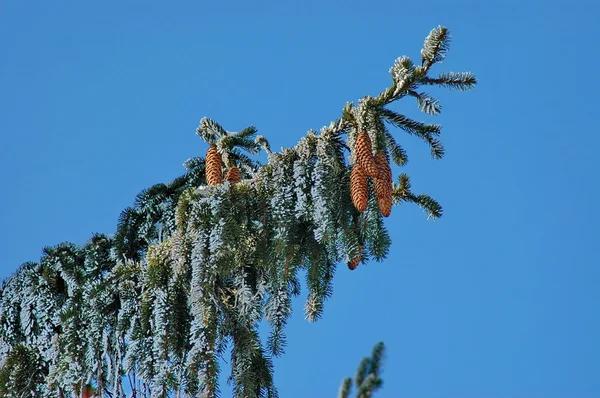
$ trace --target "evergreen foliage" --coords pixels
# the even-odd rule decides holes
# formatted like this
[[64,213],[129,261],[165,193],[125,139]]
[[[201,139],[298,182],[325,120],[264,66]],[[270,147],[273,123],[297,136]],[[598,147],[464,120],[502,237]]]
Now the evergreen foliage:
[[[305,277],[306,293],[305,316],[311,323],[322,317],[326,300],[333,292],[333,279],[338,264],[346,261],[351,269],[372,259],[382,261],[387,255],[391,243],[377,199],[389,194],[390,186],[376,187],[371,179],[359,192],[368,194],[367,205],[359,210],[352,204],[350,184],[351,167],[355,164],[357,135],[367,133],[371,148],[359,155],[390,159],[398,166],[406,165],[407,155],[387,126],[395,126],[426,141],[434,158],[443,157],[439,125],[415,121],[389,108],[390,104],[406,96],[415,97],[422,112],[434,116],[442,111],[438,100],[417,90],[422,86],[436,85],[461,90],[472,88],[477,80],[469,73],[448,73],[430,78],[429,69],[444,58],[450,41],[447,28],[435,28],[425,40],[420,67],[406,57],[399,58],[391,69],[392,85],[376,97],[365,96],[356,105],[347,103],[340,118],[318,132],[311,130],[294,147],[272,152],[266,139],[252,126],[233,134],[211,119],[203,118],[196,134],[218,151],[226,168],[239,167],[242,181],[206,186],[205,160],[199,157],[185,161],[186,173],[168,184],[158,184],[139,193],[132,207],[121,212],[115,236],[95,235],[82,247],[67,243],[45,249],[39,263],[25,263],[2,286],[0,293],[0,397],[31,393],[41,397],[61,397],[83,394],[81,386],[91,384],[100,395],[120,398],[128,387],[136,397],[197,396],[218,397],[219,359],[231,352],[230,380],[236,397],[277,397],[273,379],[273,358],[283,354],[286,345],[285,326],[292,312],[291,299],[301,293],[301,278]],[[402,173],[391,189],[394,203],[415,202],[433,219],[442,216],[442,207],[428,195],[412,193],[408,176]],[[380,386],[379,358],[384,350],[381,344],[355,377],[358,396],[367,397]],[[264,166],[249,157],[262,149],[269,155]],[[258,326],[265,319],[271,327],[270,336],[260,336]],[[378,164],[388,179],[390,166]]]
[[[384,343],[380,342],[375,345],[372,351],[371,357],[364,357],[360,363],[354,378],[354,385],[356,388],[356,398],[370,398],[374,392],[383,387],[383,380],[381,379],[382,365],[385,349]],[[349,377],[344,379],[339,389],[338,398],[350,398],[353,386],[353,379]]]
[[19,344],[12,349],[5,359],[4,364],[0,370],[0,396],[19,398],[26,398],[30,397],[35,398],[39,392],[39,388],[43,380],[43,375],[40,371],[40,362],[38,356],[34,350],[23,345]]

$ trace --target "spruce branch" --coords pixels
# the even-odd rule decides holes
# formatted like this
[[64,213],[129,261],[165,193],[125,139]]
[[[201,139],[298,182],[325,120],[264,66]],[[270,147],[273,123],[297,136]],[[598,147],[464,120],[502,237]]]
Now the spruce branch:
[[432,136],[441,134],[441,126],[438,124],[428,124],[412,120],[406,116],[386,108],[381,110],[382,117],[390,123],[402,129],[408,133],[428,141]]
[[383,385],[383,380],[375,375],[376,374],[371,373],[363,382],[358,390],[357,394],[357,398],[368,398]]
[[183,167],[188,171],[193,170],[200,167],[204,167],[204,159],[199,156],[197,156],[187,160],[183,163]]
[[[371,356],[363,358],[358,367],[354,381],[357,389],[356,398],[369,398],[378,390],[383,386],[383,381],[380,376],[382,367],[382,362],[384,355],[385,348],[383,342],[379,342],[373,349]],[[342,383],[337,397],[349,398],[352,383],[352,378],[345,378]]]
[[470,72],[449,72],[440,74],[437,78],[424,77],[421,81],[422,84],[427,85],[438,85],[446,88],[453,89],[460,91],[466,91],[474,88],[477,83],[477,78]]
[[432,97],[426,93],[419,93],[413,90],[409,90],[408,93],[411,96],[416,98],[419,109],[426,114],[434,116],[440,114],[442,107],[438,100]]
[[253,155],[258,153],[260,146],[252,137],[242,137],[238,135],[226,135],[220,139],[220,147],[223,152],[232,150],[235,148],[239,148],[243,149],[249,153]]
[[344,379],[340,387],[339,393],[338,394],[338,398],[349,398],[352,387],[352,380],[349,376],[348,378]]
[[[291,296],[300,295],[300,273],[306,271],[308,291],[305,313],[311,323],[323,315],[325,300],[332,295],[335,267],[342,261],[368,262],[386,259],[391,243],[378,199],[388,208],[390,194],[372,181],[382,174],[390,175],[389,160],[402,167],[408,155],[386,123],[428,142],[434,158],[443,157],[439,125],[415,121],[385,106],[407,96],[415,98],[419,109],[430,116],[440,114],[441,103],[419,88],[434,85],[463,91],[474,87],[477,81],[471,73],[447,73],[433,79],[427,75],[432,64],[443,60],[450,44],[447,28],[434,28],[424,43],[422,65],[417,65],[407,57],[399,57],[391,68],[392,84],[375,97],[362,97],[356,106],[346,102],[340,117],[317,133],[311,129],[296,146],[272,153],[267,140],[252,125],[238,132],[229,132],[214,120],[203,118],[195,132],[211,146],[212,175],[225,174],[222,165],[243,169],[246,179],[240,181],[239,174],[223,183],[206,186],[206,161],[199,156],[185,162],[186,173],[167,184],[157,184],[137,194],[133,205],[121,213],[114,239],[96,235],[83,248],[69,243],[46,249],[40,263],[22,267],[1,290],[0,349],[13,350],[26,340],[29,348],[44,355],[39,368],[59,394],[71,394],[73,381],[90,381],[102,390],[120,393],[119,374],[130,375],[137,394],[163,396],[174,392],[197,396],[203,386],[208,396],[218,396],[219,359],[230,346],[232,350],[231,370],[236,397],[276,396],[271,357],[283,354],[285,343],[285,327],[292,310]],[[354,164],[356,137],[364,131],[370,140],[360,152],[381,160],[358,188],[368,199],[366,207],[355,208],[351,196],[351,171],[346,156],[350,150],[350,164]],[[362,362],[355,378],[358,396],[368,397],[381,386],[382,343]],[[391,190],[393,203],[412,202],[424,209],[432,219],[442,216],[442,208],[431,196],[412,193],[408,176],[402,173]],[[264,318],[271,324],[271,334],[263,348],[257,327]],[[47,330],[59,335],[56,353],[49,352]],[[353,380],[345,379],[338,396],[349,397]],[[252,158],[262,147],[269,156],[264,166]],[[43,381],[39,382],[39,397],[48,395]]]
[[394,203],[398,204],[403,201],[415,203],[425,211],[428,215],[428,219],[435,219],[440,218],[443,214],[443,208],[438,202],[429,196],[424,194],[416,195],[410,191],[410,179],[407,174],[403,173],[398,177],[398,184],[394,185],[393,193]]
[[394,91],[390,93],[386,91],[379,97],[377,102],[383,105],[388,104],[404,96],[409,89],[413,88],[422,74],[421,70],[417,69],[412,60],[408,56],[404,56],[397,59],[390,70],[394,83]]
[[441,159],[444,154],[444,149],[440,140],[434,137],[441,133],[441,126],[437,124],[427,124],[415,121],[403,115],[389,109],[383,109],[381,111],[383,118],[390,123],[402,129],[412,135],[414,135],[424,140],[429,144],[432,157],[436,159]]
[[424,44],[422,51],[421,49],[422,64],[428,70],[434,63],[438,63],[443,61],[450,46],[451,38],[448,29],[442,26],[433,29],[426,38]]
[[245,128],[241,131],[237,133],[233,133],[232,135],[233,135],[240,138],[249,138],[257,134],[258,129],[254,126],[250,126]]
[[223,160],[227,167],[236,166],[245,171],[247,177],[248,176],[255,172],[261,165],[259,162],[252,159],[237,148],[234,148],[229,151],[225,152],[223,156]]
[[220,124],[213,120],[206,117],[201,119],[199,126],[196,131],[199,136],[204,140],[211,145],[215,145],[219,139],[228,135],[228,133]]
[[385,135],[386,141],[386,145],[389,149],[392,161],[399,166],[404,166],[408,162],[408,158],[405,150],[398,144],[393,136],[390,132],[386,130]]
[[[359,108],[348,102],[344,107],[341,118],[335,121],[326,130],[326,134],[337,135],[349,132],[352,128],[356,131],[364,128],[365,115],[379,114],[387,121],[409,133],[418,136],[423,139],[429,144],[431,152],[433,158],[440,159],[444,156],[444,149],[440,140],[433,137],[440,134],[441,125],[421,123],[382,107],[407,95],[415,97],[419,107],[425,114],[436,115],[440,113],[442,108],[440,102],[426,93],[415,91],[419,85],[438,85],[463,91],[473,88],[477,82],[476,78],[469,72],[461,73],[443,73],[437,78],[430,78],[427,74],[431,66],[435,63],[441,62],[445,57],[450,45],[451,40],[449,30],[445,27],[439,26],[431,31],[425,40],[422,52],[422,65],[416,66],[411,59],[405,56],[398,58],[390,69],[393,80],[393,84],[376,97],[365,97],[359,101]],[[403,164],[401,153],[397,145],[390,144],[389,150],[393,152],[394,163]]]
[[267,345],[272,355],[277,357],[282,355],[287,342],[284,329],[288,319],[291,314],[291,294],[289,286],[280,286],[272,291],[265,306],[265,316],[273,328],[267,341]]
[[383,342],[379,342],[374,346],[371,356],[371,363],[370,370],[375,376],[379,376],[381,371],[382,362],[384,357],[384,353],[385,347]]
[[430,147],[431,156],[436,159],[442,159],[445,153],[445,150],[440,140],[436,138],[432,138],[428,140]]
[[370,362],[371,364],[370,358],[366,357],[362,359],[356,372],[355,379],[355,384],[357,388],[360,388],[363,383],[368,375],[370,370]]

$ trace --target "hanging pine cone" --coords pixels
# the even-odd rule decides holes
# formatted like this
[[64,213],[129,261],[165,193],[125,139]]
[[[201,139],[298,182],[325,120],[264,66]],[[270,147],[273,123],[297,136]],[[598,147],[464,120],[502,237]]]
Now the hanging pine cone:
[[355,145],[356,160],[362,167],[366,173],[366,174],[374,178],[378,176],[378,169],[374,158],[372,152],[372,145],[371,140],[367,132],[363,131],[358,134]]
[[380,211],[383,216],[387,217],[391,214],[392,206],[392,193],[393,189],[392,174],[388,159],[384,151],[379,151],[375,156],[375,161],[377,165],[379,177],[373,179],[375,191]]
[[368,199],[368,190],[367,179],[364,171],[362,167],[358,162],[352,168],[350,179],[351,198],[354,205],[359,212],[363,212],[366,210]]
[[241,173],[240,169],[235,166],[232,166],[228,171],[225,178],[228,181],[232,184],[235,184],[241,181]]
[[357,256],[355,257],[347,264],[349,269],[352,270],[356,269],[358,266],[362,258],[362,251],[363,249],[362,244],[359,248]]
[[210,146],[206,154],[205,165],[206,180],[208,184],[213,186],[218,185],[222,183],[222,161],[221,154],[217,150],[215,146]]

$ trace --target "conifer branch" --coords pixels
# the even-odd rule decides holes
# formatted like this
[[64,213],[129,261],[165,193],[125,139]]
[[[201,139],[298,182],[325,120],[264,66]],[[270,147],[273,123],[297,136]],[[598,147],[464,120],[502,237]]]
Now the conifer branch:
[[349,398],[352,386],[352,380],[349,376],[348,378],[344,379],[340,387],[339,393],[338,394],[338,398]]
[[437,124],[428,124],[415,121],[403,115],[388,109],[383,108],[381,111],[383,118],[387,121],[409,133],[427,141],[433,136],[441,134],[441,126]]
[[440,74],[437,78],[424,77],[421,81],[422,84],[427,85],[438,85],[446,88],[453,89],[460,91],[466,91],[474,88],[477,83],[476,77],[470,72],[449,72]]
[[[408,155],[385,122],[427,142],[435,159],[443,156],[439,125],[416,121],[386,107],[407,95],[416,99],[421,112],[435,116],[442,110],[438,100],[419,90],[421,86],[436,85],[459,90],[471,89],[478,81],[469,73],[447,73],[435,78],[427,76],[432,65],[443,60],[450,42],[447,28],[438,27],[426,38],[421,66],[404,56],[397,59],[390,70],[393,83],[376,97],[365,96],[356,105],[346,102],[341,117],[319,131],[309,130],[296,146],[275,153],[253,125],[235,133],[226,130],[215,121],[204,117],[195,131],[210,147],[206,161],[198,156],[185,162],[186,173],[167,184],[157,184],[137,194],[133,205],[120,214],[114,239],[98,234],[83,246],[66,243],[46,249],[39,263],[25,264],[2,285],[0,297],[0,361],[24,354],[21,345],[35,354],[43,381],[34,380],[38,396],[76,394],[73,382],[93,381],[100,391],[121,393],[119,375],[131,376],[136,393],[161,397],[175,390],[196,396],[202,391],[210,397],[218,396],[219,359],[232,347],[231,376],[236,397],[276,396],[271,357],[283,354],[285,346],[285,327],[292,310],[291,297],[300,294],[299,274],[305,269],[308,291],[304,315],[311,323],[323,315],[326,301],[333,293],[333,277],[338,263],[347,261],[353,268],[372,259],[380,262],[387,257],[392,242],[382,215],[391,212],[391,203],[412,202],[424,209],[432,219],[442,216],[442,207],[428,195],[412,193],[408,176],[402,173],[393,187],[389,159],[399,166],[406,164]],[[381,358],[384,352],[382,343],[362,362],[355,379],[357,397],[368,397],[381,386]],[[350,188],[358,135],[361,141],[360,158],[369,174],[354,174],[358,187]],[[264,347],[258,332],[258,324],[266,318],[272,329]],[[5,374],[18,370],[4,366],[0,372],[0,388],[12,388]],[[338,395],[348,398],[353,381],[346,378]],[[250,157],[263,148],[269,156],[265,165]],[[235,176],[219,182],[234,168],[241,168]],[[360,206],[356,207],[350,194],[357,196]],[[52,343],[49,332],[58,336]],[[206,187],[208,173],[212,184]]]
[[424,194],[416,195],[411,192],[410,187],[410,180],[407,174],[403,173],[398,177],[398,184],[394,187],[393,192],[394,202],[398,204],[403,201],[415,203],[420,207],[428,214],[428,218],[436,219],[441,217],[443,214],[443,208],[439,203],[429,196]]
[[409,134],[414,135],[424,140],[429,144],[432,156],[437,159],[441,159],[444,154],[444,148],[440,141],[434,137],[441,133],[441,126],[437,124],[427,124],[415,121],[403,115],[388,109],[382,109],[381,113],[385,120],[409,133]]
[[[354,381],[357,389],[356,398],[370,398],[374,392],[380,389],[383,385],[383,381],[380,376],[385,348],[383,342],[379,342],[373,349],[371,356],[363,358],[358,367]],[[346,378],[342,383],[337,397],[349,397],[352,384],[352,378]]]
[[[414,97],[417,99],[417,103],[421,111],[429,115],[433,116],[438,115],[441,111],[442,107],[438,100],[432,97],[425,93],[418,93],[413,90],[409,90],[407,94]],[[427,78],[423,78],[422,82],[423,81]]]
[[445,27],[439,26],[432,30],[426,38],[424,44],[422,51],[421,49],[422,62],[427,70],[435,63],[443,61],[449,48],[451,39],[448,29]]
[[238,133],[234,133],[233,135],[240,138],[249,138],[257,134],[257,128],[253,126],[248,126],[250,127],[247,127]]

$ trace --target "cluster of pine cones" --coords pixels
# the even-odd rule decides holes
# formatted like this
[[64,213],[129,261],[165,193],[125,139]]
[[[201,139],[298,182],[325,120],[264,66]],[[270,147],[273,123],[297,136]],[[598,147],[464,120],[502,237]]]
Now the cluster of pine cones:
[[[217,150],[214,145],[210,146],[206,154],[205,163],[206,180],[208,185],[214,186],[223,183],[223,170],[222,166],[223,164],[221,155]],[[232,184],[235,184],[241,181],[241,172],[239,168],[235,166],[231,166],[228,171],[224,179]]]
[[[371,140],[367,132],[363,131],[358,134],[355,144],[355,154],[356,162],[352,168],[350,180],[351,198],[354,205],[359,212],[363,212],[366,210],[369,197],[368,182],[367,177],[371,177],[373,182],[375,192],[379,209],[382,215],[387,217],[391,214],[392,206],[392,197],[393,185],[391,169],[385,151],[379,151],[373,156]],[[360,244],[357,256],[351,259],[348,263],[349,270],[353,270],[357,268],[362,259],[363,246]]]
[[391,213],[392,207],[392,193],[393,189],[392,174],[388,159],[384,151],[378,151],[373,157],[372,150],[372,144],[369,136],[367,132],[363,131],[358,134],[355,145],[355,152],[356,162],[351,171],[350,185],[351,191],[351,198],[354,205],[359,212],[365,212],[368,200],[368,187],[367,176],[371,177],[373,182],[379,209],[381,213],[384,217],[388,217]]

